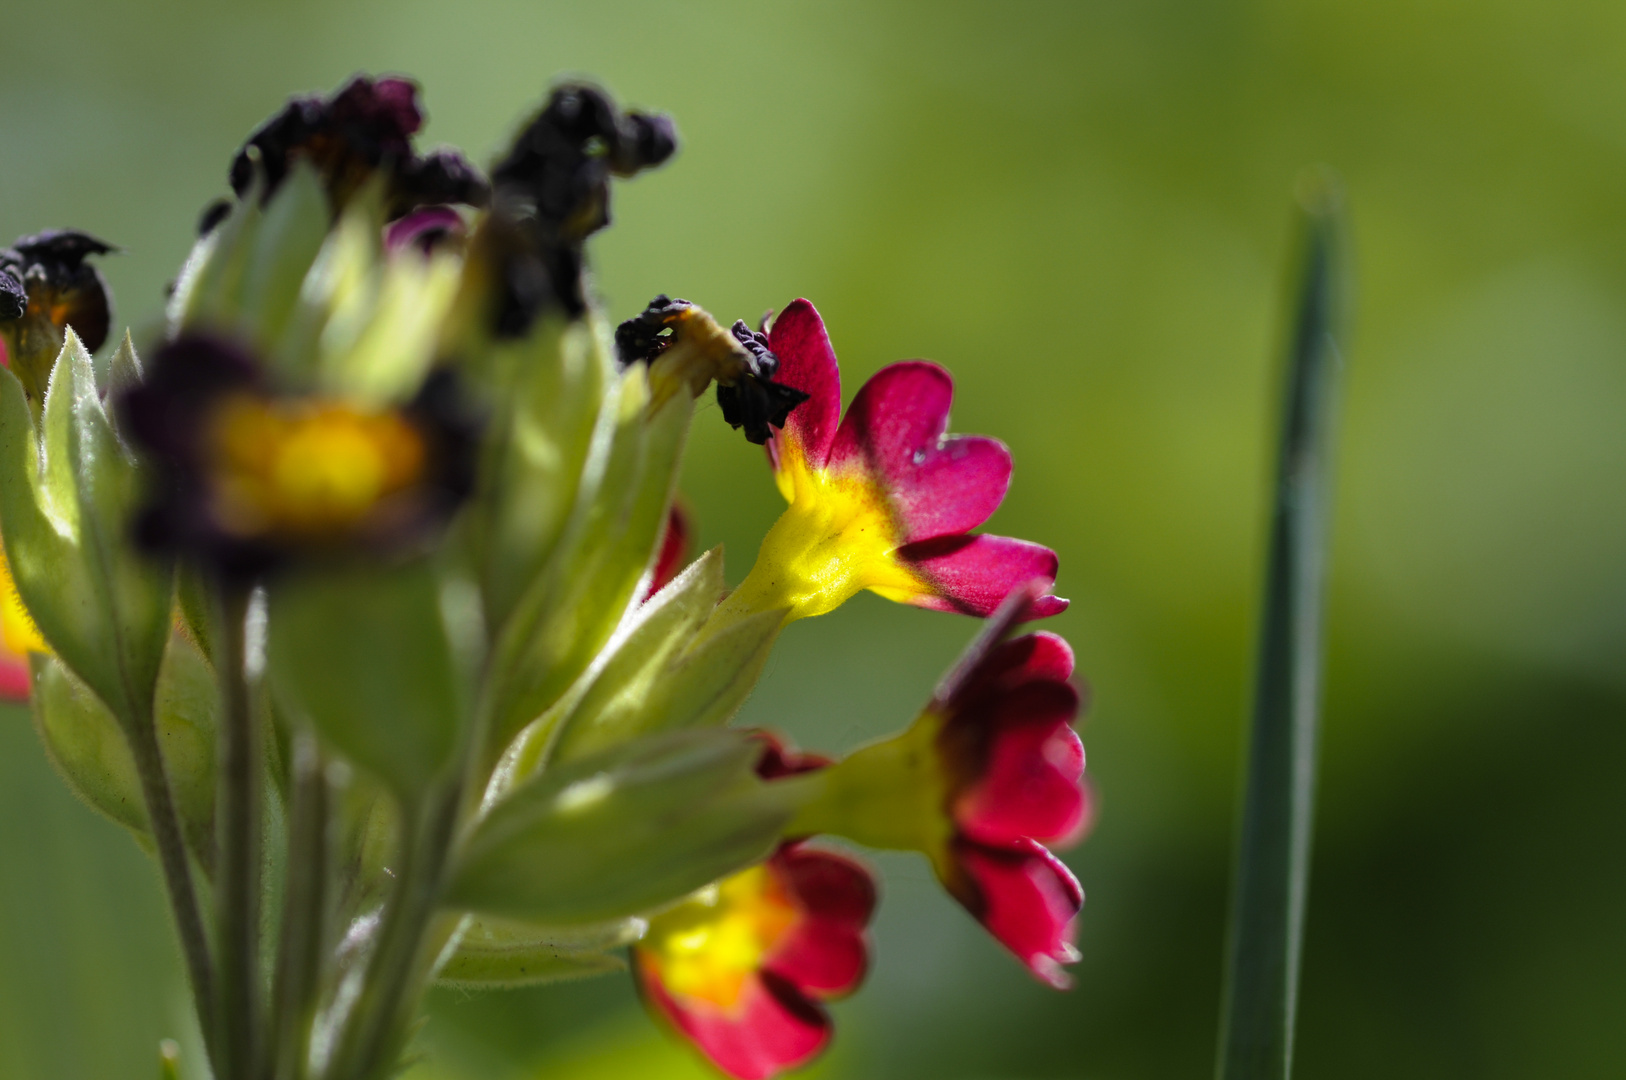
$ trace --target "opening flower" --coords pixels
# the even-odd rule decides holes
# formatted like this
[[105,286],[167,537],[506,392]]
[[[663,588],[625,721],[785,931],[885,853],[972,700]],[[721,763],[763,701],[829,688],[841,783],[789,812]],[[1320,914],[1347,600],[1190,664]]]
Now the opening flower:
[[[883,368],[860,389],[843,419],[840,412],[839,367],[822,320],[810,302],[798,299],[777,316],[762,342],[777,359],[777,382],[807,395],[766,443],[778,487],[790,506],[763,541],[755,566],[726,605],[737,614],[788,607],[792,619],[827,613],[864,588],[903,604],[988,616],[1013,589],[1038,577],[1053,582],[1058,560],[1050,549],[1018,539],[969,533],[997,510],[1008,488],[1012,464],[1008,449],[994,438],[946,435],[953,382],[945,369],[926,361],[906,361]],[[1035,599],[1025,617],[1045,617],[1065,610],[1066,600],[1045,594]]]
[[824,795],[797,822],[808,832],[833,832],[875,847],[925,852],[946,889],[1037,976],[1058,988],[1069,984],[1060,966],[1078,959],[1073,944],[1074,920],[1082,905],[1082,891],[1070,871],[1044,846],[1074,843],[1090,825],[1092,806],[1083,778],[1085,754],[1072,724],[1081,706],[1078,692],[1070,683],[1074,656],[1064,639],[1043,631],[1000,643],[999,639],[1029,601],[1024,590],[1012,595],[911,727],[902,734],[861,749],[826,771]]
[[432,375],[412,402],[401,408],[365,408],[342,399],[272,394],[252,356],[225,340],[192,334],[167,344],[156,356],[148,380],[127,395],[121,404],[132,433],[163,465],[164,480],[141,525],[144,538],[155,546],[201,554],[228,573],[256,574],[293,549],[333,549],[351,546],[399,549],[442,522],[468,492],[473,482],[473,428],[447,370]]
[[760,1080],[807,1062],[828,1044],[832,1023],[821,1002],[852,992],[863,978],[867,965],[866,927],[875,906],[875,887],[868,871],[850,858],[797,843],[782,846],[767,862],[731,876],[651,920],[647,935],[633,950],[635,976],[648,1004],[725,1072],[742,1080]]

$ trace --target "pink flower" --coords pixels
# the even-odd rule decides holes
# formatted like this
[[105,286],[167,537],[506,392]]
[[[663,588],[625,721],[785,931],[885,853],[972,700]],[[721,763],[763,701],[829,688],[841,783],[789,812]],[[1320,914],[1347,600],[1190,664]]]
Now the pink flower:
[[634,973],[647,1004],[727,1074],[744,1080],[761,1080],[809,1061],[827,1045],[833,1025],[821,1002],[850,993],[861,982],[867,967],[866,927],[875,905],[875,887],[868,871],[850,858],[789,842],[766,862],[725,879],[686,902],[653,918],[645,939],[633,948]]
[[874,847],[918,850],[927,855],[947,891],[1038,977],[1059,988],[1069,984],[1061,966],[1077,959],[1073,926],[1084,897],[1073,875],[1044,845],[1064,846],[1081,839],[1093,817],[1092,799],[1083,778],[1085,753],[1073,726],[1081,702],[1071,682],[1073,654],[1062,638],[1044,631],[999,643],[1033,596],[1023,589],[1009,598],[912,726],[899,735],[862,748],[823,773],[824,790],[798,817],[792,831],[835,833]]
[[[971,532],[998,508],[1010,483],[1011,457],[1003,443],[983,436],[946,436],[953,381],[944,369],[927,361],[906,361],[883,368],[860,389],[843,419],[840,413],[840,371],[822,321],[810,302],[798,299],[781,312],[760,340],[778,359],[776,381],[808,395],[766,444],[778,487],[791,506],[764,539],[756,566],[728,603],[742,610],[789,609],[788,620],[828,612],[862,589],[917,606],[987,616],[1013,589],[1037,578],[1053,582],[1058,562],[1051,549],[1022,540]],[[1066,601],[1049,594],[1036,598],[1025,617],[1041,617],[1064,611]]]

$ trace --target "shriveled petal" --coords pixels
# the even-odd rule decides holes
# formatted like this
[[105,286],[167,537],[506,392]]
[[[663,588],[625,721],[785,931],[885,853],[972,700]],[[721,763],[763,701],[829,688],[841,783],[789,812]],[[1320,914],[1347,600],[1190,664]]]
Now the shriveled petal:
[[796,924],[769,956],[766,966],[795,985],[821,998],[850,993],[863,979],[868,963],[865,929],[875,908],[876,890],[870,871],[852,859],[827,851],[795,845],[785,847],[770,861],[800,910]]
[[764,1080],[807,1062],[828,1044],[832,1023],[823,1009],[784,979],[768,971],[748,981],[734,1007],[727,1010],[705,1001],[674,996],[660,983],[656,966],[641,959],[636,969],[646,1000],[721,1070],[739,1080]]
[[[896,557],[922,580],[928,588],[916,593],[876,589],[888,598],[935,610],[958,612],[987,618],[1011,591],[1038,577],[1053,581],[1059,563],[1054,552],[1042,545],[1006,537],[985,535],[944,537],[905,545],[897,550]],[[1065,611],[1068,601],[1051,595],[1038,597],[1023,616],[1027,619],[1047,617]]]
[[1061,966],[1079,958],[1073,944],[1075,919],[1082,906],[1083,893],[1071,871],[1041,845],[1030,842],[999,848],[963,841],[955,843],[953,854],[961,880],[945,882],[951,891],[999,942],[1019,958],[1038,978],[1061,990],[1072,982]]
[[769,347],[781,362],[773,381],[808,394],[810,398],[792,410],[783,429],[773,435],[766,445],[776,472],[782,467],[782,458],[787,448],[794,447],[809,467],[823,468],[839,425],[841,402],[839,367],[821,317],[809,301],[798,298],[779,313],[769,331]]
[[1003,844],[1026,839],[1050,841],[1074,835],[1085,817],[1085,798],[1081,783],[1085,761],[1083,745],[1070,724],[1077,712],[1078,694],[1063,682],[1041,681],[1028,683],[1006,695],[984,720],[990,728],[982,742],[978,774],[956,797],[952,811],[961,832],[982,843]]
[[981,525],[998,508],[1008,488],[1012,468],[1009,450],[997,440],[972,435],[945,439],[953,388],[949,372],[928,361],[908,361],[884,367],[859,390],[838,430],[827,462],[832,469],[862,469],[886,492],[906,543],[962,533]]

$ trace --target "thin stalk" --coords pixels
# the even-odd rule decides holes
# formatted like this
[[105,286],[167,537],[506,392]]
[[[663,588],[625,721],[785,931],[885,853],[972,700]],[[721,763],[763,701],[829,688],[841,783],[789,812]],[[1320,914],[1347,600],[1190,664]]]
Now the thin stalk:
[[231,583],[221,585],[222,611],[218,673],[223,687],[216,804],[219,846],[215,911],[219,957],[219,975],[217,1024],[221,1075],[217,1080],[261,1080],[256,1074],[261,1046],[261,1002],[258,948],[260,913],[262,839],[261,835],[262,737],[250,694],[247,641],[250,589]]
[[320,987],[330,861],[329,829],[331,820],[326,766],[313,735],[298,735],[294,746],[287,845],[287,864],[284,903],[273,987],[271,1032],[276,1044],[275,1076],[277,1080],[302,1080],[308,1072],[309,1039]]
[[1335,390],[1342,361],[1338,345],[1339,286],[1337,199],[1331,178],[1317,177],[1301,186],[1305,251],[1286,373],[1244,802],[1235,868],[1227,973],[1217,1071],[1220,1080],[1287,1080],[1291,1071],[1297,988],[1308,880],[1319,727],[1324,585]]
[[401,863],[397,883],[386,908],[378,940],[368,965],[363,990],[344,1026],[339,1045],[326,1074],[332,1080],[367,1080],[392,1074],[422,988],[423,978],[444,941],[443,935],[432,933],[459,816],[463,785],[452,783],[429,795],[422,806],[404,822]]
[[128,741],[142,788],[146,810],[184,958],[198,1016],[206,1041],[212,1045],[215,984],[213,963],[180,824],[153,723],[149,723],[127,730]]

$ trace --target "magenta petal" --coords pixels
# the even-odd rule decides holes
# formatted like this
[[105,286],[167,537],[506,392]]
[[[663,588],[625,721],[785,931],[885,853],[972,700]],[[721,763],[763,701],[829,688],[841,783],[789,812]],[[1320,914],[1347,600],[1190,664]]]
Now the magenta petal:
[[652,596],[673,580],[683,568],[689,551],[691,528],[688,515],[679,504],[674,503],[669,511],[661,542],[653,567],[647,595]]
[[883,368],[859,390],[838,430],[828,459],[831,468],[857,467],[878,479],[889,496],[907,542],[963,533],[983,523],[998,508],[1008,488],[1012,463],[1008,449],[997,440],[977,436],[945,437],[952,394],[952,381],[945,369],[926,361],[907,361]]
[[[943,537],[902,546],[895,554],[929,583],[932,592],[909,599],[915,605],[936,610],[960,612],[981,617],[990,615],[1011,591],[1038,577],[1053,581],[1059,564],[1054,552],[1040,545],[1012,538],[984,535]],[[1048,594],[1036,600],[1024,617],[1030,619],[1050,616],[1065,610],[1068,601]]]
[[868,965],[865,931],[877,900],[873,879],[868,870],[853,860],[831,852],[796,845],[783,848],[770,862],[793,897],[800,914],[797,923],[774,950],[767,966],[799,987],[826,997],[850,992],[861,981]]
[[0,660],[0,700],[23,702],[28,700],[30,692],[31,678],[29,663],[24,659],[13,656],[2,656]]
[[960,870],[966,875],[971,889],[961,900],[991,934],[1022,961],[1037,976],[1056,988],[1067,988],[1071,980],[1060,966],[1078,959],[1073,944],[1075,918],[1082,906],[1083,893],[1069,869],[1040,845],[1031,842],[1006,848],[995,848],[962,841],[953,848]]
[[1007,696],[993,721],[995,728],[985,746],[980,776],[955,799],[954,817],[962,832],[980,843],[1004,844],[1024,839],[1051,841],[1076,834],[1085,817],[1085,797],[1081,782],[1085,760],[1082,744],[1070,723],[1077,710],[1077,693],[1064,683],[1034,682]]
[[461,233],[464,228],[463,220],[456,210],[448,206],[429,206],[410,212],[385,228],[385,242],[387,250],[394,252],[403,250],[429,237],[442,233]]
[[1000,643],[981,660],[956,696],[956,700],[973,700],[988,695],[1006,692],[1028,682],[1041,681],[1066,682],[1073,674],[1074,658],[1070,645],[1060,636],[1048,631],[1039,631]]
[[708,1002],[681,1000],[667,993],[660,981],[640,967],[640,983],[647,996],[682,1034],[691,1040],[719,1069],[739,1080],[764,1080],[808,1061],[826,1045],[832,1032],[829,1017],[820,1007],[782,979],[766,972],[747,983],[737,1007],[726,1011]]
[[799,443],[809,464],[817,469],[824,466],[840,420],[841,393],[838,363],[821,318],[809,300],[797,299],[779,313],[769,331],[769,346],[781,362],[774,381],[809,394],[809,399],[792,410],[784,428],[769,440],[768,450],[775,469],[779,467],[777,455],[781,439],[790,438]]

